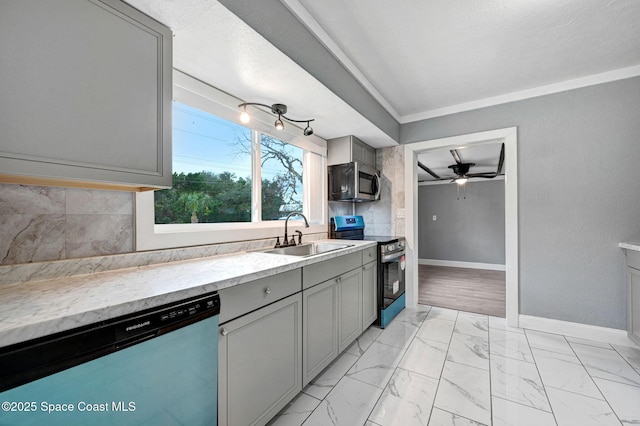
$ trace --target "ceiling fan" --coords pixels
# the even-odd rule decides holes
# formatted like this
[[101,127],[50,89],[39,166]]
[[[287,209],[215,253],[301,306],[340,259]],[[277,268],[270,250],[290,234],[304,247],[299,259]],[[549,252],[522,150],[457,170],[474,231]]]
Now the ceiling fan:
[[455,176],[440,176],[419,161],[417,164],[420,168],[432,176],[437,181],[446,181],[455,182],[460,185],[464,185],[470,178],[475,178],[492,179],[498,176],[504,176],[503,170],[505,154],[504,151],[505,147],[502,143],[498,160],[498,164],[495,172],[469,173],[470,168],[476,165],[475,163],[467,162],[463,162],[457,149],[449,150],[455,161],[455,163],[447,167],[452,170]]
[[469,169],[473,166],[475,166],[475,163],[468,163],[456,162],[458,163],[448,166],[456,175],[451,181],[461,185],[465,184],[469,178],[479,178],[492,179],[501,174],[496,172],[474,173],[469,173]]

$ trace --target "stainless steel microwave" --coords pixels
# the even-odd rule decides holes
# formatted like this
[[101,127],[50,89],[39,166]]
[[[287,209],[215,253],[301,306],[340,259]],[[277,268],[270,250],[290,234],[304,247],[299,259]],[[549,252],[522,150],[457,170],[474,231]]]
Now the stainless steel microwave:
[[329,166],[328,171],[329,201],[360,202],[374,201],[380,198],[381,183],[380,178],[380,172],[374,168],[368,165],[356,162],[352,162],[342,164]]

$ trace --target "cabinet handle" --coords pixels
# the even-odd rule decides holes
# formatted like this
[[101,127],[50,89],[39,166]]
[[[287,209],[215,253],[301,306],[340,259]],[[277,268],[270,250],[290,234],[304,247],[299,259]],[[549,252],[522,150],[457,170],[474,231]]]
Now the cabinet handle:
[[228,331],[226,328],[221,329],[221,332],[220,332],[222,336],[224,336],[228,335],[229,332]]
[[342,279],[343,278],[340,277],[336,278],[336,282],[339,283],[343,282],[342,281]]
[[271,292],[270,288],[268,286],[265,290],[265,294],[269,295]]

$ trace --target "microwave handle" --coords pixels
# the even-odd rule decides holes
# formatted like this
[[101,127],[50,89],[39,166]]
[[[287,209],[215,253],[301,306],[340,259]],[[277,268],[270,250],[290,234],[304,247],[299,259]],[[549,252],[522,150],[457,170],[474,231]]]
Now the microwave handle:
[[375,195],[375,199],[379,199],[379,198],[381,191],[381,180],[379,174],[375,173],[374,175],[375,181],[376,179],[377,190]]

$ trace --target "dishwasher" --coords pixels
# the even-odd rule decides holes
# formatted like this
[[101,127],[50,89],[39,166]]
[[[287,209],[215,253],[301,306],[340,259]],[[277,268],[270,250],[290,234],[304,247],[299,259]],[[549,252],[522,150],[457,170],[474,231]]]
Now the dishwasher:
[[217,425],[218,339],[217,335],[220,300],[217,292],[207,294],[48,336],[0,348],[0,425]]

